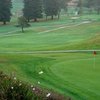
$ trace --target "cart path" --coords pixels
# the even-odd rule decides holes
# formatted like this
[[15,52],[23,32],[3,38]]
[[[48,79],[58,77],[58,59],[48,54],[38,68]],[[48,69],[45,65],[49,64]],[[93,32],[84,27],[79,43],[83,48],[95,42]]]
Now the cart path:
[[92,52],[97,51],[95,52],[100,52],[100,50],[51,50],[49,51],[0,51],[0,54],[43,54],[56,53],[79,53]]
[[[79,26],[83,24],[87,24],[92,22],[90,21],[85,21],[77,24],[69,25],[63,25],[57,28],[52,29],[40,32],[36,33],[39,34],[46,33],[59,30],[62,29],[70,27],[74,27]],[[23,34],[25,33],[15,33],[20,31],[19,30],[13,30],[15,31],[11,31],[6,33],[2,33],[2,35],[0,35],[0,39],[1,37],[5,37],[18,36]],[[34,27],[27,29],[24,30],[28,30],[33,28]],[[0,34],[1,34],[1,33],[0,32]]]

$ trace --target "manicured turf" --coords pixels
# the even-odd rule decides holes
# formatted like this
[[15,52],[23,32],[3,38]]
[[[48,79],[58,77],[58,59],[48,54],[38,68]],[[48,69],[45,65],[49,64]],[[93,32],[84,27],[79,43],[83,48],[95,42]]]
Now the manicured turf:
[[[54,27],[43,27],[39,26],[35,27],[32,27],[26,30],[25,33],[21,33],[20,31],[18,32],[13,33],[16,34],[20,34],[17,36],[7,36],[1,35],[0,40],[0,51],[25,51],[42,50],[51,50],[68,49],[99,49],[100,47],[100,23],[98,22],[91,22],[93,23],[83,24],[82,24],[78,26],[71,25],[69,25],[73,27],[68,27],[68,25],[63,25],[63,27],[66,27],[61,29],[62,26],[58,26],[54,25]],[[51,32],[46,32],[49,30]],[[10,35],[13,34],[12,32]],[[74,24],[77,25],[79,24]],[[56,29],[58,30],[55,30]]]
[[[100,75],[100,54],[97,54],[96,58],[95,67],[94,64],[94,57],[92,53],[67,53],[63,54],[42,54],[36,55],[38,54],[30,55],[17,55],[11,54],[13,55],[7,55],[1,54],[0,57],[0,70],[2,70],[7,73],[12,73],[14,74],[19,78],[32,84],[38,85],[37,84],[39,80],[41,86],[46,88],[53,89],[56,91],[57,91],[66,95],[66,96],[70,96],[76,100],[99,100],[100,98],[100,93],[99,95],[100,87],[100,79],[99,81]],[[39,75],[40,70],[41,71],[45,72],[41,75]]]
[[[83,16],[75,22],[73,23],[71,19],[70,21],[68,16],[68,18],[64,17],[60,20],[36,23],[31,23],[31,27],[26,29],[24,33],[21,32],[20,29],[15,27],[11,25],[3,26],[0,27],[0,70],[1,70],[8,74],[14,74],[19,78],[32,84],[37,84],[39,80],[40,81],[40,85],[43,87],[55,90],[67,96],[71,96],[73,99],[78,100],[99,100],[100,98],[100,93],[99,95],[100,87],[100,79],[99,81],[100,73],[100,67],[99,69],[100,63],[100,53],[98,52],[96,56],[95,63],[94,61],[94,57],[92,53],[93,52],[87,53],[71,53],[39,54],[4,54],[7,52],[23,51],[30,52],[28,51],[49,50],[75,50],[75,49],[79,50],[83,49],[87,50],[92,49],[100,49],[100,26],[99,17],[91,16]],[[91,23],[82,23],[82,22],[86,21],[87,18],[93,19]],[[40,70],[41,71],[45,72],[41,75],[39,75]],[[10,31],[15,31],[16,32],[12,32]],[[18,35],[13,35],[13,34],[17,34]],[[6,33],[10,32],[12,33]]]

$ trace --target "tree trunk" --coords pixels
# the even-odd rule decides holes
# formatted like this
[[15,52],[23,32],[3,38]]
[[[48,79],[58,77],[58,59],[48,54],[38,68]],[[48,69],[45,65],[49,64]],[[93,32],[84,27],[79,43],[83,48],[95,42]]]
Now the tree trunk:
[[53,14],[51,17],[52,21],[53,19]]
[[34,22],[37,22],[37,18],[34,18]]
[[82,15],[82,11],[83,13],[82,9],[81,7],[78,13],[80,15]]
[[3,21],[3,24],[6,25],[6,21]]
[[83,11],[83,7],[82,9],[83,3],[82,5],[82,0],[80,0],[79,11],[79,15],[82,15]]
[[100,13],[100,9],[98,7],[97,12],[98,16]]
[[30,18],[28,18],[27,21],[30,22]]
[[47,14],[46,16],[46,21],[47,19]]
[[60,19],[60,12],[58,12],[58,19]]
[[22,32],[24,32],[24,28],[23,30],[24,27],[22,25]]

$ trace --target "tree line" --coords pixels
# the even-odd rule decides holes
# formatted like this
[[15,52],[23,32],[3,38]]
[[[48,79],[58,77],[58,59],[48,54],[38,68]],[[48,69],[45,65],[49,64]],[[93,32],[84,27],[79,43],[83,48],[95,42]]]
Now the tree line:
[[[23,16],[27,19],[28,23],[31,19],[34,19],[34,21],[37,21],[38,18],[42,18],[45,14],[46,18],[49,16],[51,16],[52,20],[54,16],[58,16],[59,19],[59,15],[62,8],[65,9],[66,6],[67,8],[67,2],[70,0],[23,0],[24,5],[23,12]],[[3,22],[3,24],[6,24],[6,22],[9,22],[11,18],[12,14],[11,13],[12,5],[12,1],[10,0],[0,0],[0,22]]]
[[[48,16],[51,16],[51,20],[52,18],[53,20],[54,16],[58,16],[59,19],[60,15],[61,9],[67,9],[67,3],[72,0],[23,0],[24,5],[23,12],[23,16],[27,19],[28,23],[31,19],[34,19],[34,21],[37,21],[38,18],[44,18],[42,17],[46,16],[46,20]],[[12,5],[12,1],[10,0],[0,0],[0,22],[3,22],[3,24],[6,24],[6,22],[9,22],[11,18],[12,14],[11,13]],[[80,13],[82,13],[82,7],[86,7],[90,9],[91,11],[91,9],[95,9],[99,15],[100,11],[100,0],[78,0],[78,5]]]
[[100,0],[86,0],[84,4],[84,6],[90,9],[90,13],[92,10],[92,9],[96,10],[98,15],[99,13],[100,15]]
[[67,6],[67,2],[70,0],[24,0],[24,6],[23,13],[25,18],[29,21],[32,19],[34,19],[34,21],[37,21],[38,18],[42,18],[45,14],[47,20],[48,15],[49,17],[50,15],[52,20],[54,17],[54,16],[58,16],[59,19],[61,9],[65,9]]
[[11,18],[11,14],[12,16],[11,12],[12,4],[11,0],[0,0],[0,22],[3,22],[3,24],[6,24],[6,22],[9,22]]
[[100,0],[78,0],[78,4],[77,7],[79,7],[79,13],[82,14],[83,13],[83,9],[84,7],[89,9],[89,13],[92,13],[93,10],[97,12],[97,14],[100,14]]

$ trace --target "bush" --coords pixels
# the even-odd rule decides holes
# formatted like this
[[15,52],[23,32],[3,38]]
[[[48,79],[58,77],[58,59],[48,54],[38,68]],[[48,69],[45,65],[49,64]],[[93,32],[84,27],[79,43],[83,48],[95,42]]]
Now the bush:
[[63,96],[54,92],[51,92],[47,90],[44,90],[38,87],[29,85],[16,79],[16,77],[10,77],[4,74],[2,73],[4,72],[0,72],[0,100],[71,100],[70,98],[66,98]]

